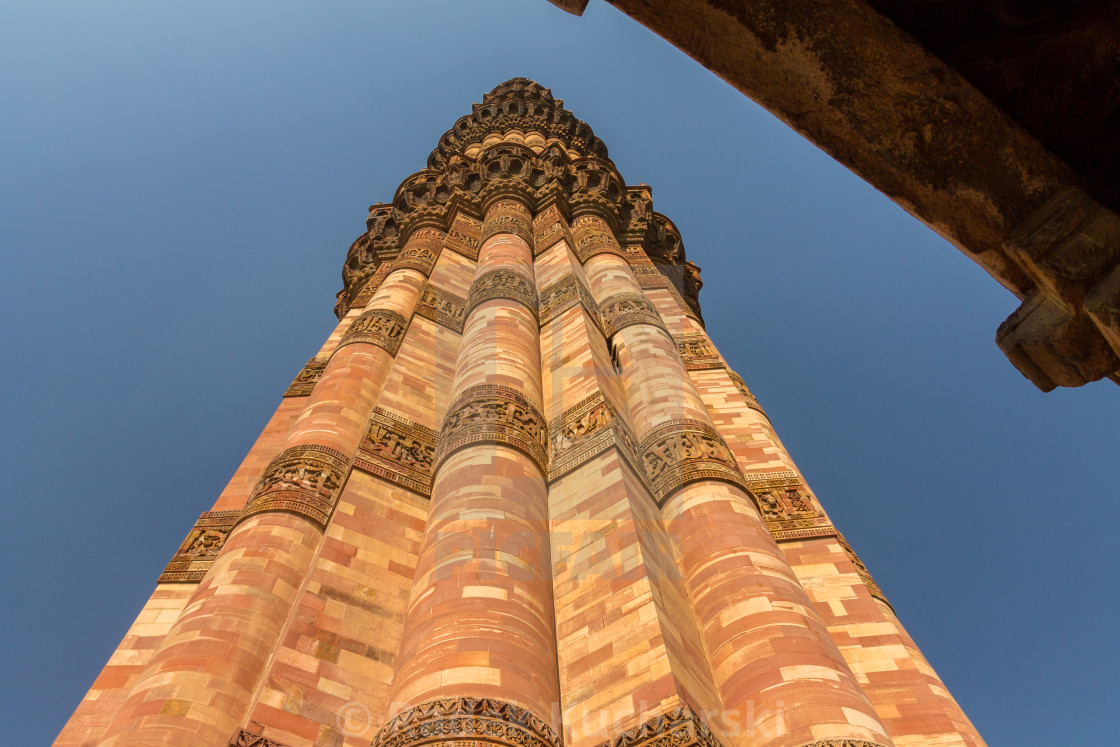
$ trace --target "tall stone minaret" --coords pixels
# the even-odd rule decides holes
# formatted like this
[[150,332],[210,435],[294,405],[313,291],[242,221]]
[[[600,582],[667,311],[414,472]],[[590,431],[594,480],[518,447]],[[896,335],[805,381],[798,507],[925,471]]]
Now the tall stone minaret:
[[203,513],[167,567],[155,591],[58,739],[62,745],[370,745],[397,747],[446,743],[499,747],[690,745],[741,747],[983,745],[982,740],[903,628],[890,605],[809,488],[753,395],[706,336],[697,299],[701,281],[671,220],[653,210],[648,186],[626,186],[599,139],[542,86],[518,77],[495,88],[441,138],[425,169],[405,179],[390,204],[376,204],[346,258],[334,332],[289,386],[275,414],[211,511]]

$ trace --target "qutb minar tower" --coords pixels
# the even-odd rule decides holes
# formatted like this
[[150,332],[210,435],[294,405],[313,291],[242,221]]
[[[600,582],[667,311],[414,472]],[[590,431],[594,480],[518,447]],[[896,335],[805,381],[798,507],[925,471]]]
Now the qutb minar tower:
[[706,335],[697,299],[700,279],[671,220],[653,210],[648,186],[627,186],[593,133],[542,86],[518,77],[495,88],[443,136],[424,169],[404,180],[390,204],[376,204],[346,258],[334,332],[290,385],[273,417],[212,509],[202,514],[160,578],[155,591],[60,735],[61,745],[365,746],[616,747],[838,747],[983,745],[983,741],[899,622],[894,611],[797,470],[759,404]]

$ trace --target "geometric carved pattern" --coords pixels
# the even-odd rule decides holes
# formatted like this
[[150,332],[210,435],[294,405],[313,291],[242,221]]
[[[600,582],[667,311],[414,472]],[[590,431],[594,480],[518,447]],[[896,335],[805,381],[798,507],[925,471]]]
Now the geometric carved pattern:
[[649,324],[665,329],[659,313],[654,305],[642,293],[625,292],[613,295],[603,301],[600,307],[600,316],[604,334],[608,339],[623,328],[637,324]]
[[545,721],[523,708],[493,699],[460,697],[437,700],[407,710],[389,721],[374,738],[371,747],[418,747],[422,745],[454,745],[458,747],[562,747],[562,740]]
[[747,486],[753,495],[769,530],[776,540],[785,540],[832,536],[838,533],[804,485],[800,477],[793,470],[769,473],[754,473],[745,476]]
[[237,731],[229,741],[228,747],[287,747],[282,743],[250,732],[243,728]]
[[203,512],[159,578],[157,583],[194,582],[200,581],[212,564],[239,515],[240,511]]
[[354,343],[368,343],[384,349],[391,355],[396,355],[409,322],[402,315],[394,311],[382,309],[374,309],[365,312],[354,320],[341,337],[338,348]]
[[842,534],[836,532],[836,538],[851,560],[856,569],[858,575],[868,590],[871,595],[881,600],[889,606],[891,606],[885,596],[872,577],[864,564],[856,554]]
[[495,202],[489,206],[482,230],[481,238],[482,242],[497,235],[512,235],[522,239],[531,247],[533,242],[532,221],[528,207],[516,200],[505,199]]
[[693,712],[688,706],[682,706],[647,721],[637,727],[601,744],[600,747],[722,747],[721,743],[702,721]]
[[316,358],[312,358],[295,378],[285,392],[283,397],[301,397],[310,395],[326,366],[327,361],[321,361]]
[[844,738],[831,738],[812,742],[801,747],[885,747],[881,744],[864,740]]
[[644,476],[638,456],[636,439],[613,405],[599,392],[595,392],[567,410],[549,424],[550,442],[550,457],[549,480],[553,481],[580,466],[613,446],[617,446],[640,475]]
[[696,333],[682,335],[675,338],[677,350],[685,364],[687,370],[701,370],[717,368],[723,368],[724,364],[720,358],[718,353],[706,335],[702,333]]
[[359,448],[359,453],[353,464],[354,468],[379,476],[427,497],[431,495],[431,471],[438,438],[437,432],[406,419],[401,416],[378,407],[373,412]]
[[569,247],[572,243],[571,234],[557,207],[553,205],[538,214],[533,220],[534,234],[534,255],[538,255],[549,248],[558,241],[563,239],[568,241]]
[[464,323],[466,300],[428,283],[424,289],[415,311],[416,315],[424,317],[461,334]]
[[700,480],[720,480],[745,488],[742,475],[731,451],[719,433],[709,425],[700,421],[688,419],[674,419],[652,429],[641,440],[641,450],[645,472],[655,499],[660,507],[673,491],[685,484]]
[[525,306],[536,318],[539,313],[537,292],[531,281],[519,272],[503,269],[495,269],[483,273],[476,278],[470,287],[467,304],[467,314],[482,303],[495,299],[503,299],[512,300]]
[[325,527],[333,510],[338,491],[349,466],[349,458],[336,450],[316,445],[305,445],[290,448],[280,453],[271,463],[258,483],[240,518],[267,511],[287,511],[305,515]]
[[544,289],[540,296],[540,322],[542,326],[554,318],[577,304],[582,304],[594,320],[598,320],[599,315],[598,307],[592,294],[580,278],[572,273]]
[[452,403],[444,420],[435,461],[436,468],[451,453],[462,447],[478,443],[498,443],[518,449],[531,458],[543,473],[547,476],[547,431],[544,418],[533,404],[519,392],[508,386],[487,384],[469,387]]

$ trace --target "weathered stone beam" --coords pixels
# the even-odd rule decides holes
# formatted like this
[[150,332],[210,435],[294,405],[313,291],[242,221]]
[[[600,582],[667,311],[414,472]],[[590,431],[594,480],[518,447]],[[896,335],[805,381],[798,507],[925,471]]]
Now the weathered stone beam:
[[[1120,380],[1120,218],[1083,193],[1076,173],[948,66],[861,0],[609,0],[612,4],[661,35],[795,129],[958,247],[1025,302],[999,329],[998,343],[1018,369],[1042,390],[1079,385],[1108,376]],[[551,0],[557,5],[578,15],[586,5],[585,0]]]

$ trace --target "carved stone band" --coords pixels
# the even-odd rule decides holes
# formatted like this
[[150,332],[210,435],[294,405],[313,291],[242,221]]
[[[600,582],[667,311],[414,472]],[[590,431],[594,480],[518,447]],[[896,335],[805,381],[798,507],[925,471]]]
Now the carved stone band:
[[239,516],[240,511],[214,511],[201,514],[182,544],[159,578],[158,583],[175,583],[198,582],[210,568]]
[[513,388],[500,385],[478,385],[467,389],[452,403],[444,420],[435,462],[435,469],[453,452],[463,447],[478,443],[498,443],[518,449],[531,458],[543,474],[547,475],[547,430],[544,418],[533,404]]
[[433,321],[458,333],[462,332],[466,311],[466,300],[429,283],[425,287],[416,308],[415,314]]
[[613,446],[617,446],[638,474],[642,475],[641,461],[638,457],[637,442],[629,428],[616,409],[600,392],[596,392],[570,408],[549,424],[550,442],[550,459],[549,480],[553,481],[576,469]]
[[600,316],[604,335],[609,338],[621,329],[638,324],[647,324],[666,329],[656,308],[643,294],[630,292],[613,295],[604,300],[600,306]]
[[533,222],[534,238],[534,256],[538,255],[551,247],[558,241],[566,239],[570,247],[573,242],[570,231],[559,210],[556,206],[550,206],[535,217]]
[[530,310],[534,317],[538,317],[538,298],[536,290],[531,280],[521,273],[505,269],[495,269],[487,271],[476,277],[470,288],[467,304],[467,314],[483,302],[495,299],[507,299],[520,303]]
[[799,746],[802,747],[885,747],[880,743],[872,742],[860,739],[838,738],[830,738],[816,741]]
[[309,396],[320,378],[327,362],[312,358],[295,378],[283,395],[285,398]]
[[482,222],[460,213],[456,216],[445,237],[445,247],[473,261],[477,261],[481,244]]
[[842,534],[837,532],[835,536],[841,546],[849,557],[855,567],[857,574],[868,590],[870,595],[879,599],[893,609],[889,602],[873,578],[864,564],[848,543]]
[[776,540],[787,540],[836,535],[836,530],[797,474],[791,470],[771,473],[752,473],[743,477],[770,532]]
[[391,265],[391,272],[407,268],[416,270],[429,277],[441,252],[443,232],[436,229],[426,228],[415,231],[410,237],[408,242]]
[[675,419],[652,429],[643,438],[640,446],[646,477],[659,507],[678,488],[688,483],[703,480],[718,480],[731,483],[745,489],[743,478],[733,455],[719,433],[709,425],[700,421],[688,419]]
[[241,727],[233,736],[228,744],[228,747],[287,747],[283,743],[251,732]]
[[432,468],[438,437],[435,431],[382,408],[378,407],[373,411],[353,466],[368,473],[376,475],[425,496],[430,496]]
[[531,247],[533,243],[532,221],[529,210],[526,206],[515,200],[498,200],[488,207],[486,218],[483,224],[481,238],[483,242],[497,235],[508,234],[519,237]]
[[437,700],[407,710],[389,721],[373,739],[371,747],[412,747],[453,744],[459,747],[562,747],[562,740],[546,722],[526,709],[494,699],[460,697]]
[[540,322],[542,326],[577,304],[582,304],[593,319],[598,320],[599,316],[599,309],[594,297],[584,283],[574,274],[570,274],[552,284],[543,290],[540,296]]
[[396,355],[408,326],[408,320],[397,312],[381,309],[374,309],[364,313],[355,319],[343,334],[336,351],[346,345],[357,343],[367,343],[384,349],[391,355]]
[[334,508],[343,479],[350,465],[348,458],[336,450],[316,445],[305,445],[286,449],[272,461],[257,485],[238,521],[254,514],[270,511],[287,511],[307,516],[324,528]]
[[614,738],[603,743],[598,747],[722,747],[721,743],[709,729],[693,712],[689,707],[685,706],[674,709],[645,722],[636,728],[626,731]]
[[[574,244],[573,249],[581,264],[586,263],[591,258],[600,254],[607,253],[625,257],[625,253],[620,247],[616,238],[603,223],[601,229],[596,218],[596,224],[580,224],[578,218],[573,227]],[[589,220],[585,216],[582,220]]]
[[727,369],[727,373],[742,396],[747,406],[758,411],[765,416],[765,412],[761,407],[756,398],[747,386],[742,378],[734,371]]
[[725,366],[716,349],[705,334],[686,334],[674,338],[678,351],[688,370],[701,370],[717,368],[724,368]]

